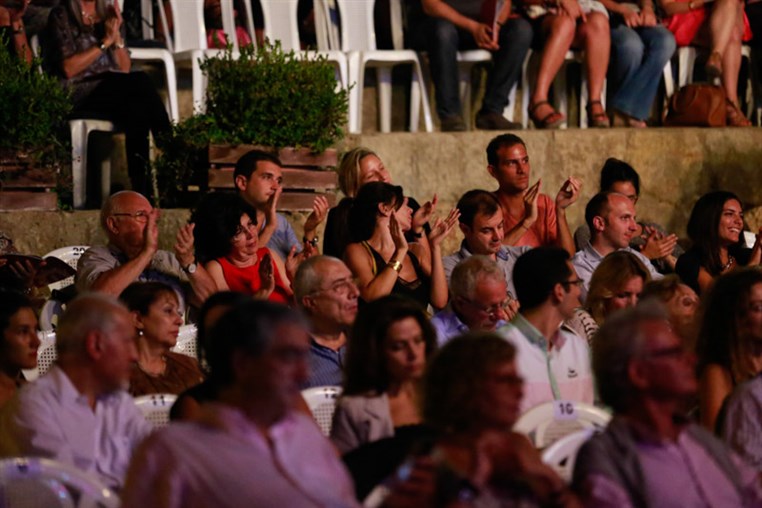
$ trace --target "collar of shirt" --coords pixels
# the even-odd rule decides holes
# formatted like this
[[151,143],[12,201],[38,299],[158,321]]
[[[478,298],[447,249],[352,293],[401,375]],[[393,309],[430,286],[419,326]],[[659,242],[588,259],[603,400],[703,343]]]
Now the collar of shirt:
[[554,348],[560,350],[566,342],[566,338],[561,332],[560,326],[553,335],[549,338],[544,337],[541,332],[520,313],[518,313],[511,322],[527,339],[531,343],[546,352],[548,351],[548,342]]
[[[53,382],[56,388],[56,391],[62,403],[72,403],[87,406],[89,407],[89,401],[87,396],[80,393],[71,381],[67,374],[57,365],[53,365],[47,374]],[[116,400],[115,393],[107,393],[96,396],[96,404],[109,404]]]
[[251,421],[241,409],[225,404],[216,402],[205,403],[203,415],[200,419],[200,423],[220,430],[239,439],[267,448],[267,437],[275,441],[286,438],[296,423],[295,414],[290,411],[281,419],[270,426],[267,432],[267,436],[263,435],[261,429]]
[[[472,256],[473,254],[468,248],[465,240],[463,240],[461,244],[460,250],[458,252],[460,259],[463,260],[468,258]],[[497,258],[505,261],[509,260],[510,256],[508,252],[508,248],[505,246],[501,246],[499,250],[496,254]]]
[[673,420],[679,431],[676,441],[667,438],[658,434],[651,428],[639,422],[633,420],[624,416],[620,416],[614,417],[630,429],[636,442],[646,443],[660,445],[666,445],[673,444],[680,441],[684,436],[689,423],[688,419],[679,415],[674,415]]

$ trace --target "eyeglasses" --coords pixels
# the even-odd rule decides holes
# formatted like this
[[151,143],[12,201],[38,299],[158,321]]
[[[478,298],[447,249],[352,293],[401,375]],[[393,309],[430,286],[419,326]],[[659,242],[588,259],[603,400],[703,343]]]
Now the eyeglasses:
[[351,290],[358,290],[358,278],[345,278],[334,282],[330,287],[316,290],[311,294],[317,294],[327,292],[332,292],[340,296],[347,296]]
[[506,298],[500,303],[487,307],[485,307],[477,302],[461,297],[461,300],[470,305],[475,309],[488,315],[489,319],[497,320],[499,312],[507,313],[511,312],[511,305],[515,299],[510,291],[506,293]]
[[577,279],[565,281],[560,283],[565,287],[576,286],[581,288],[584,284],[584,280],[577,278]]
[[129,217],[141,223],[147,223],[150,212],[143,210],[137,212],[133,213],[112,213],[111,216],[118,217]]

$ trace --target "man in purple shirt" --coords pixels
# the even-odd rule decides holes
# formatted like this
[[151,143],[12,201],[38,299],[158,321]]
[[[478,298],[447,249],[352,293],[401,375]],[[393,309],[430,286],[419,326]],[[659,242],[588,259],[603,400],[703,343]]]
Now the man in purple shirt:
[[656,506],[673,507],[724,506],[761,506],[762,494],[756,472],[714,436],[695,424],[688,423],[681,413],[687,399],[696,393],[695,356],[685,349],[679,337],[672,331],[665,310],[654,301],[623,311],[609,318],[600,329],[593,344],[593,366],[601,400],[613,409],[615,415],[604,432],[591,438],[580,450],[575,466],[573,483],[588,507],[614,507],[618,508]]

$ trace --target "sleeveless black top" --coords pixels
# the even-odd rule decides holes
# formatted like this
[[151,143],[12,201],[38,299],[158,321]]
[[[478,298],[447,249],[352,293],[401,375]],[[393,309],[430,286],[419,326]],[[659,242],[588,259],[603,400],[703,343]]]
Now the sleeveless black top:
[[[406,256],[409,256],[417,277],[414,281],[406,281],[398,276],[391,293],[409,298],[416,301],[425,309],[429,306],[430,298],[431,282],[429,277],[424,274],[419,261],[415,255],[408,251]],[[373,274],[375,275],[389,263],[365,241],[362,244],[372,256],[374,261]]]

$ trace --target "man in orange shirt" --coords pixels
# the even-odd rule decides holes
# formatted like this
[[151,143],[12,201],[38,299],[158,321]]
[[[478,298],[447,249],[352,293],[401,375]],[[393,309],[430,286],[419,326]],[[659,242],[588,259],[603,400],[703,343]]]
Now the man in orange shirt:
[[558,246],[568,251],[571,257],[575,252],[574,242],[566,218],[566,208],[575,202],[579,197],[581,182],[570,175],[558,192],[554,202],[548,195],[540,193],[541,179],[530,186],[529,182],[531,170],[525,144],[521,138],[512,134],[502,134],[491,141],[486,149],[488,164],[487,169],[491,176],[497,180],[499,187],[495,194],[503,210],[505,229],[503,244],[513,246]]

